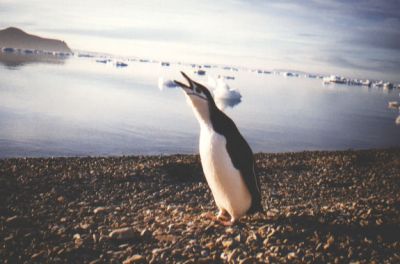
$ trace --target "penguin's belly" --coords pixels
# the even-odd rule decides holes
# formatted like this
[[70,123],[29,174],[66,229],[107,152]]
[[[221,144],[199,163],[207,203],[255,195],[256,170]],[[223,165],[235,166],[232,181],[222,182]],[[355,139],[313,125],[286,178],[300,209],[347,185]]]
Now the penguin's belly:
[[208,128],[202,128],[200,135],[200,153],[203,170],[207,181],[219,209],[225,209],[230,215],[236,219],[245,214],[251,205],[251,196],[243,180],[239,170],[235,168],[227,151],[226,146],[226,141],[225,137]]

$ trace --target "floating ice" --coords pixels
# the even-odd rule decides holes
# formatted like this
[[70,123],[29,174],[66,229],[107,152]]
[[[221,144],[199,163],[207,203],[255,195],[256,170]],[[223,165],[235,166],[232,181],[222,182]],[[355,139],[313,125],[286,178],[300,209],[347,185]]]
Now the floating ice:
[[397,109],[399,106],[399,102],[395,101],[389,101],[388,104],[388,108]]
[[240,92],[235,89],[230,88],[228,84],[224,82],[223,78],[220,75],[216,80],[210,77],[209,77],[208,81],[208,85],[213,89],[214,98],[215,100],[217,105],[222,109],[226,108],[227,106],[232,107],[240,103],[241,101],[241,96]]
[[202,75],[201,76],[206,74],[206,71],[200,69],[194,72],[198,75]]
[[215,82],[214,94],[215,98],[224,99],[239,99],[243,96],[241,96],[240,92],[235,89],[230,88],[230,86],[226,83],[224,81],[220,76]]
[[393,89],[393,84],[389,82],[387,82],[383,84],[383,88],[388,90]]
[[79,52],[78,57],[90,58],[94,57],[94,55],[82,53],[80,53]]
[[126,67],[129,65],[126,63],[117,61],[115,65],[117,67]]
[[97,63],[101,63],[105,64],[110,60],[104,59],[100,59],[96,60]]
[[8,47],[4,47],[3,49],[2,47],[2,52],[6,52],[10,53],[15,52],[15,49],[13,48]]
[[158,82],[158,86],[160,90],[163,90],[165,88],[174,88],[178,87],[173,80],[167,79],[162,78],[164,77],[159,77]]
[[395,121],[396,125],[400,125],[400,114],[396,119]]
[[330,83],[335,83],[342,84],[346,83],[346,79],[340,76],[332,75],[331,76],[325,77],[323,79],[323,83],[327,84]]

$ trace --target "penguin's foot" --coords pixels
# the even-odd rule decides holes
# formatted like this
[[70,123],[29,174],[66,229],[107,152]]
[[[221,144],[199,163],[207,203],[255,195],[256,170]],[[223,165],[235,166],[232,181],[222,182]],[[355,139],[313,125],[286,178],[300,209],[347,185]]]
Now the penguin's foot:
[[226,220],[226,221],[219,220],[218,222],[224,226],[228,227],[231,226],[235,225],[236,223],[236,219],[232,218],[230,220]]
[[217,217],[220,216],[220,212],[217,216],[210,212],[206,212],[201,214],[201,217],[204,218],[211,220],[211,221],[219,223],[224,226],[231,226],[235,225],[237,220],[234,218],[230,218],[224,214],[222,214],[223,217],[227,217],[223,219],[221,217]]
[[223,209],[221,210],[220,210],[217,216],[217,219],[220,221],[226,221],[230,219],[230,217],[227,211]]
[[201,216],[202,218],[206,218],[213,221],[217,221],[218,220],[217,215],[216,217],[213,213],[209,212],[204,212],[206,213],[202,213]]

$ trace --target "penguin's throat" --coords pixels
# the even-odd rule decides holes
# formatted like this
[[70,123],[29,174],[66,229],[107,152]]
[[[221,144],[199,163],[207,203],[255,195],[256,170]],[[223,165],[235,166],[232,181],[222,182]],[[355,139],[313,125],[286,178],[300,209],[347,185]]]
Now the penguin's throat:
[[192,101],[191,104],[194,114],[195,114],[196,118],[200,124],[201,125],[207,125],[207,126],[211,124],[210,112],[208,104],[201,103],[195,102]]

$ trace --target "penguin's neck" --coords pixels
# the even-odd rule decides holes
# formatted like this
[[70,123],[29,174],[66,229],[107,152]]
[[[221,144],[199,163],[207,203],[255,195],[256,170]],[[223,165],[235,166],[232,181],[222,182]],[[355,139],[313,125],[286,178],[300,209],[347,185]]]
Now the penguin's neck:
[[211,114],[208,105],[200,105],[202,106],[194,107],[193,106],[193,111],[201,127],[201,128],[206,127],[210,127],[212,126],[211,121]]
[[212,127],[211,116],[211,108],[208,103],[209,102],[203,101],[189,101],[195,116],[199,123],[201,128]]

